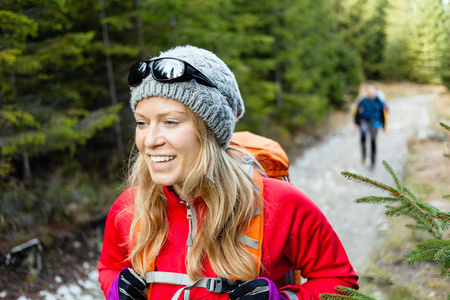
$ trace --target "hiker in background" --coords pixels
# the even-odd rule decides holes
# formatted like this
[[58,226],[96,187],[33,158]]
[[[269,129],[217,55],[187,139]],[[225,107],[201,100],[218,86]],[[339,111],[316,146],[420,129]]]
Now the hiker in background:
[[[106,297],[112,299],[315,299],[322,293],[335,293],[335,285],[357,288],[357,277],[338,237],[320,210],[310,199],[288,182],[260,176],[254,171],[260,167],[245,150],[230,142],[236,121],[244,114],[244,106],[235,77],[223,61],[210,51],[190,46],[182,46],[161,53],[159,57],[132,65],[128,75],[128,83],[131,87],[131,107],[136,120],[135,150],[126,189],[113,204],[106,222],[103,246],[98,265],[100,283]],[[285,276],[291,268],[301,270],[302,277],[309,279],[304,284],[285,285]]]
[[359,101],[354,118],[356,130],[360,130],[360,135],[362,158],[362,163],[365,163],[366,157],[366,143],[367,135],[370,135],[370,146],[371,152],[370,167],[374,169],[376,160],[376,141],[378,129],[381,127],[386,131],[387,126],[387,107],[384,102],[376,94],[377,90],[375,85],[370,82],[365,85],[366,97]]

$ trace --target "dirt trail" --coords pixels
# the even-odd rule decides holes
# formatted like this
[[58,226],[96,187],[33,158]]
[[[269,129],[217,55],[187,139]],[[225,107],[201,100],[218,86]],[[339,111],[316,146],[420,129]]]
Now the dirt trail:
[[[370,170],[367,165],[362,165],[360,157],[359,140],[359,133],[354,131],[352,124],[348,124],[342,128],[332,137],[305,152],[303,156],[291,162],[290,175],[292,183],[308,195],[322,210],[327,217],[342,241],[352,263],[359,274],[366,273],[368,257],[379,248],[379,233],[387,228],[383,207],[372,205],[355,204],[354,200],[359,197],[373,194],[375,191],[361,185],[346,180],[340,173],[345,170],[357,173],[383,182],[390,183],[390,177],[381,164],[381,160],[386,160],[393,168],[399,176],[403,176],[407,150],[407,140],[417,129],[428,126],[430,119],[428,112],[429,105],[436,94],[429,94],[389,100],[390,114],[389,129],[387,133],[380,132],[378,138],[378,164],[374,170]],[[66,300],[75,299],[91,300],[103,298],[97,279],[97,273],[94,265],[85,263],[86,279],[70,283],[62,282],[61,278],[55,278],[55,288],[44,287],[39,294],[39,299],[53,300],[62,299]],[[9,297],[7,291],[0,291],[0,299]],[[20,300],[33,299],[21,295]]]
[[431,102],[438,94],[427,94],[394,99],[388,101],[390,110],[388,132],[380,131],[377,140],[378,154],[376,167],[372,171],[368,166],[369,161],[362,165],[359,144],[359,132],[354,131],[354,124],[346,124],[336,135],[317,146],[310,149],[301,157],[291,163],[290,177],[293,184],[309,196],[322,210],[338,234],[357,273],[361,274],[366,273],[370,255],[379,248],[379,232],[388,229],[388,225],[385,221],[384,210],[383,206],[360,204],[353,203],[356,198],[380,193],[378,191],[345,179],[341,174],[343,170],[359,174],[388,184],[392,183],[390,176],[381,164],[383,160],[387,161],[399,176],[403,178],[407,151],[407,140],[417,129],[429,126],[430,120],[428,109]]

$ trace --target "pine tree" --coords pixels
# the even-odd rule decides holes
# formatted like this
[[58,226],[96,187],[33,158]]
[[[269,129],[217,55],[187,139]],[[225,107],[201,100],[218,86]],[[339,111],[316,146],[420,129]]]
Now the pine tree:
[[[118,122],[121,104],[111,105],[103,95],[106,89],[101,83],[106,77],[106,72],[99,72],[94,68],[104,62],[104,57],[96,59],[101,51],[101,36],[94,31],[100,27],[98,10],[93,10],[95,0],[69,1],[42,0],[36,1],[23,0],[19,1],[5,0],[0,5],[0,95],[0,239],[13,243],[31,236],[42,235],[48,237],[50,224],[70,223],[74,225],[90,221],[103,212],[101,206],[109,198],[104,196],[110,175],[105,171],[101,179],[94,167],[87,172],[82,164],[81,158],[95,135]],[[102,158],[107,150],[107,142],[101,150],[93,151],[97,156],[89,157],[91,166],[97,164]],[[104,155],[111,163],[116,162],[115,155]],[[102,134],[95,140],[108,139],[108,134]]]
[[412,67],[410,64],[410,38],[412,29],[411,22],[412,9],[409,0],[397,0],[395,1],[390,1],[387,20],[388,20],[386,34],[387,32],[387,42],[384,54],[384,58],[382,66],[382,70],[383,78],[389,80],[398,80],[410,78],[412,71]]
[[[380,204],[387,204],[385,214],[389,217],[394,217],[406,215],[415,220],[416,224],[412,225],[407,225],[410,229],[429,233],[431,238],[415,244],[415,249],[405,257],[408,264],[414,264],[420,262],[429,262],[437,264],[439,275],[443,278],[450,277],[450,237],[443,234],[450,228],[450,212],[444,212],[433,206],[418,199],[411,190],[402,184],[394,171],[388,163],[383,160],[383,165],[392,178],[395,185],[391,186],[371,179],[358,174],[345,171],[341,173],[349,180],[372,187],[376,188],[388,194],[387,196],[369,196],[360,198],[354,201],[357,203]],[[374,298],[352,289],[341,287],[335,287],[344,295],[328,294],[321,294],[320,298],[326,300],[348,299],[361,300],[374,300]],[[446,130],[450,131],[450,127],[444,123],[440,123]],[[450,199],[450,194],[442,196],[445,199]],[[450,158],[449,154],[445,154],[446,158]],[[447,298],[450,300],[450,293]]]
[[7,2],[3,4],[0,13],[0,21],[3,37],[0,43],[1,48],[0,57],[0,99],[2,135],[0,141],[0,161],[5,168],[0,172],[4,175],[14,170],[11,161],[22,161],[25,177],[31,177],[30,160],[39,155],[48,154],[55,150],[70,149],[69,153],[74,153],[77,144],[83,144],[98,131],[111,126],[118,121],[119,104],[108,107],[94,107],[85,99],[95,89],[86,76],[87,66],[92,62],[87,56],[95,35],[93,31],[78,32],[74,30],[76,23],[68,12],[72,12],[72,4],[64,1],[41,0],[37,4],[33,1]]
[[441,32],[440,39],[438,44],[438,48],[440,55],[440,60],[439,75],[441,79],[442,84],[450,90],[450,43],[448,42],[450,39],[450,2],[447,2],[443,9],[442,16],[442,21],[440,25]]
[[412,27],[412,35],[409,46],[412,60],[409,61],[412,67],[412,79],[417,82],[440,84],[439,72],[440,54],[438,49],[442,33],[440,26],[444,16],[443,11],[443,1],[439,0],[410,1],[413,9],[413,14],[411,19]]
[[346,0],[341,5],[341,12],[339,17],[337,26],[338,30],[342,35],[346,45],[358,53],[361,59],[364,73],[366,78],[374,80],[381,78],[381,69],[384,58],[384,52],[386,45],[386,29],[388,0],[373,0],[369,1],[361,0]]

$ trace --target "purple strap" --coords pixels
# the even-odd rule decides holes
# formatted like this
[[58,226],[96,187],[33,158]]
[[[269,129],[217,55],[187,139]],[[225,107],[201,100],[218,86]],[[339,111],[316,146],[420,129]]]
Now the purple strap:
[[271,280],[264,277],[261,277],[258,279],[262,279],[267,281],[268,282],[269,290],[269,299],[267,300],[290,300],[284,295],[279,293],[277,288],[274,282]]
[[114,280],[109,290],[109,291],[108,295],[107,300],[120,300],[119,295],[119,290],[118,285],[119,281],[120,273],[119,273]]

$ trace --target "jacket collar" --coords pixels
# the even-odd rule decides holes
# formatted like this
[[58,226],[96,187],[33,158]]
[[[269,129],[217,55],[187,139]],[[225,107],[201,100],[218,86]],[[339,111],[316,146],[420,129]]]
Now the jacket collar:
[[164,186],[164,192],[169,201],[173,201],[177,203],[192,203],[196,204],[204,200],[203,199],[201,196],[199,196],[192,200],[180,198],[171,187]]

